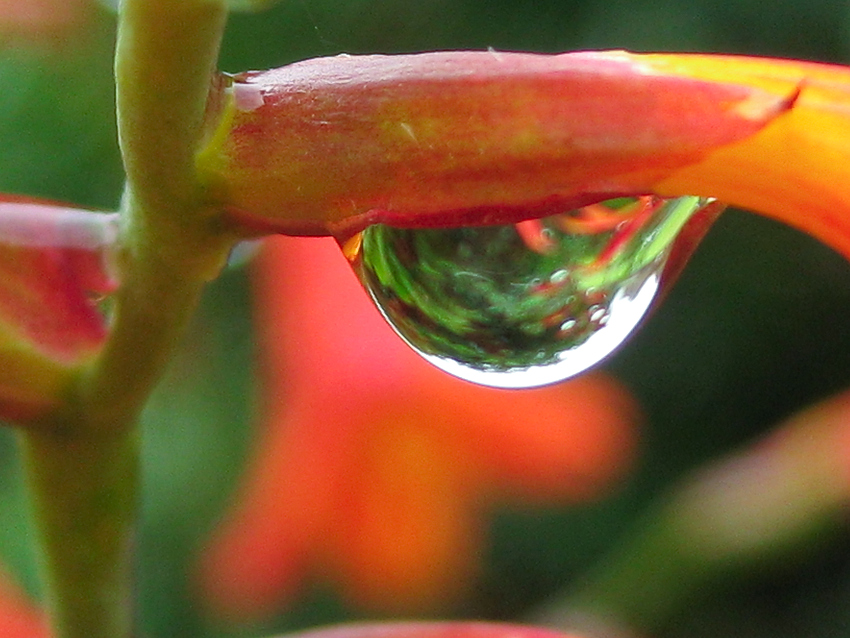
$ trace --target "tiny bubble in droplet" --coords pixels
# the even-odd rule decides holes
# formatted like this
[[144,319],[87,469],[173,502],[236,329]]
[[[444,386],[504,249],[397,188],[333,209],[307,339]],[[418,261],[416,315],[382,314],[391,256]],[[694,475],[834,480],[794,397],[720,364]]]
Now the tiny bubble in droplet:
[[589,318],[591,322],[597,323],[603,320],[607,313],[607,308],[600,306],[591,306],[588,310],[589,314]]
[[577,327],[578,323],[576,319],[570,318],[563,322],[560,327],[560,331],[566,332],[570,331]]
[[566,269],[561,269],[554,272],[550,277],[550,283],[557,285],[562,283],[566,281],[569,277],[569,273]]

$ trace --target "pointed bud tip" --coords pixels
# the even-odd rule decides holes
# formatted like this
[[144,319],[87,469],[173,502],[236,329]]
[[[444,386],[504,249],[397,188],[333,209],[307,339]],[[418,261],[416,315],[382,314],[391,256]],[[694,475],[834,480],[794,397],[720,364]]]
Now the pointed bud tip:
[[796,103],[802,91],[802,82],[792,93],[783,97],[755,89],[751,92],[749,96],[737,103],[732,111],[744,119],[756,122],[768,122],[780,115],[792,109]]

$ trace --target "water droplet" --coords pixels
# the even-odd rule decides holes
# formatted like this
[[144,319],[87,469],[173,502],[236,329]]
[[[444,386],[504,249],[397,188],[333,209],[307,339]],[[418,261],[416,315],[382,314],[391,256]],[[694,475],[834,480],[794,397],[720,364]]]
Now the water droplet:
[[560,381],[585,371],[606,357],[626,339],[649,309],[660,286],[667,258],[679,232],[694,214],[711,202],[694,196],[668,200],[652,197],[618,198],[542,219],[501,226],[442,229],[407,229],[375,224],[344,243],[344,252],[379,309],[400,336],[427,360],[454,376],[485,385],[508,388],[534,387]]

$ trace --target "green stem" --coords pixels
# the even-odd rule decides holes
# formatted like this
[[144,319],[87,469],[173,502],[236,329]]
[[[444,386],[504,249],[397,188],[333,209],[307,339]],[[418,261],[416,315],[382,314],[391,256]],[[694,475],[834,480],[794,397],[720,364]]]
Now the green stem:
[[111,338],[84,388],[89,417],[110,430],[119,422],[126,426],[133,422],[171,354],[206,282],[217,274],[235,240],[219,226],[219,210],[208,202],[196,174],[195,155],[203,137],[206,106],[226,16],[224,2],[209,0],[124,0],[121,7],[116,55],[116,81],[119,137],[127,175],[127,188],[122,206],[122,227],[117,258],[122,285],[116,297]]
[[21,435],[42,549],[47,598],[55,638],[129,638],[132,634],[132,543],[138,488],[138,416],[171,355],[207,281],[218,272],[235,240],[219,225],[219,210],[210,203],[196,175],[195,156],[204,136],[205,111],[226,16],[224,0],[122,0],[115,65],[119,136],[128,182],[121,210],[121,227],[116,257],[121,286],[114,298],[111,335],[100,355],[80,373],[65,410],[41,421],[40,427]]
[[844,456],[835,452],[836,428],[791,426],[768,442],[710,464],[678,486],[673,492],[650,508],[625,537],[624,541],[593,568],[566,596],[541,609],[534,620],[566,629],[586,629],[585,625],[606,625],[608,636],[656,635],[682,614],[693,612],[694,603],[712,589],[734,577],[747,576],[794,559],[804,547],[808,550],[837,531],[849,497],[844,476]]
[[711,561],[694,554],[690,547],[692,539],[685,531],[676,504],[666,502],[649,511],[628,534],[624,543],[618,546],[577,583],[575,589],[564,598],[554,601],[536,614],[533,620],[562,629],[585,631],[595,636],[594,628],[605,627],[604,635],[617,636],[650,635],[660,630],[669,619],[691,602],[696,592],[711,582]]
[[27,431],[20,435],[32,495],[34,516],[38,523],[48,608],[53,634],[57,638],[122,638],[133,635],[131,543],[136,509],[137,475],[137,448],[135,436],[118,435],[92,438],[74,433],[44,433]]

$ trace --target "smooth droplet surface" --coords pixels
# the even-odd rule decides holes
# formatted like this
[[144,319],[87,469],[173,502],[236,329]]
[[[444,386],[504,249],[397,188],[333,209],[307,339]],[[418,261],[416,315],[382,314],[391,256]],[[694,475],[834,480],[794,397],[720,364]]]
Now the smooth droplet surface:
[[507,388],[535,387],[560,381],[581,373],[605,358],[629,336],[653,303],[673,241],[691,216],[711,201],[693,196],[666,200],[650,196],[611,200],[549,217],[509,225],[444,229],[406,229],[377,224],[340,244],[366,290],[397,333],[424,358],[450,374],[479,384]]

